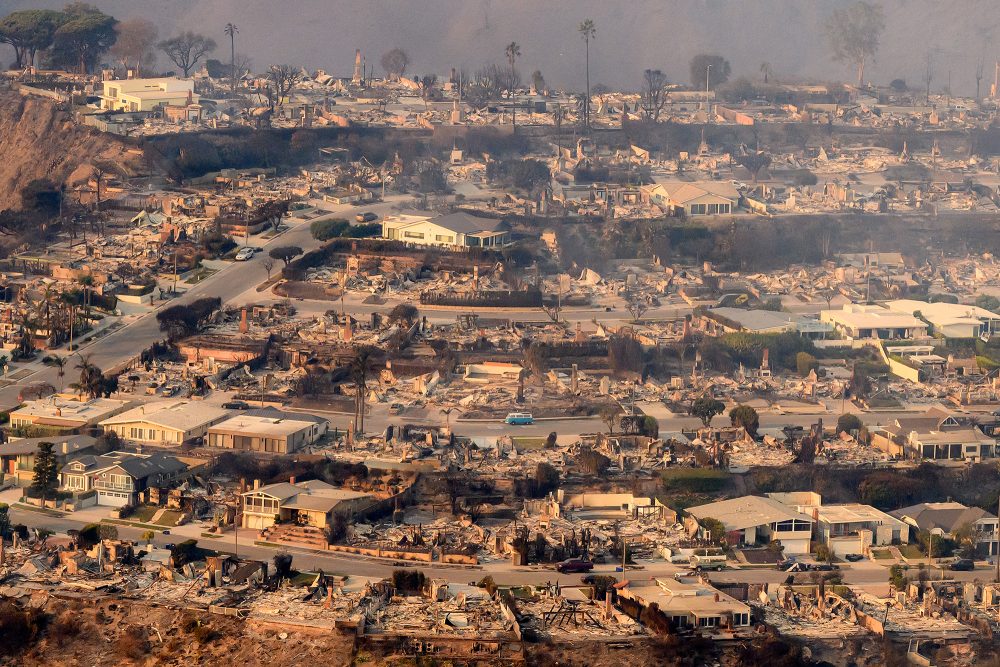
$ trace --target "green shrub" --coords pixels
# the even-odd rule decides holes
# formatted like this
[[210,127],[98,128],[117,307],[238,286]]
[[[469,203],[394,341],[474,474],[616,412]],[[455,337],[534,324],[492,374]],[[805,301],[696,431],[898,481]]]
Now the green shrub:
[[709,494],[720,492],[728,486],[731,480],[731,475],[725,471],[709,468],[672,468],[663,471],[662,476],[663,487],[666,491]]

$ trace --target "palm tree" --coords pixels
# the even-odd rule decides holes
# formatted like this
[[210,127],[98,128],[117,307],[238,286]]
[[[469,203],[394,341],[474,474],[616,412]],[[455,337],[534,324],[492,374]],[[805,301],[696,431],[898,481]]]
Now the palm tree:
[[68,362],[66,357],[56,355],[52,355],[52,362],[57,368],[57,376],[59,379],[59,391],[62,392],[63,388],[65,372],[65,368]]
[[238,32],[238,28],[235,24],[230,22],[225,27],[224,31],[231,41],[231,82],[232,92],[235,96],[237,82],[236,75],[235,46],[235,37]]
[[557,149],[559,149],[559,157],[561,157],[561,134],[563,121],[565,117],[565,112],[562,106],[557,106],[553,111],[553,119],[556,136]]
[[770,76],[773,74],[772,65],[768,62],[763,62],[760,66],[760,71],[763,77],[763,83],[767,84]]
[[516,129],[516,105],[514,88],[516,83],[515,64],[516,59],[521,55],[520,47],[517,43],[512,41],[505,49],[505,53],[508,60],[510,69],[509,74],[509,94],[511,102],[512,114],[512,124]]
[[80,370],[80,375],[79,388],[81,393],[86,392],[92,399],[100,396],[103,387],[103,371],[90,361],[90,357],[81,355],[80,360],[75,367]]
[[61,294],[60,298],[67,310],[69,325],[69,343],[68,350],[72,353],[76,321],[77,319],[77,305],[78,307],[77,293],[66,291]]
[[592,19],[586,19],[579,25],[578,30],[585,42],[586,48],[586,97],[584,103],[585,127],[589,129],[590,125],[590,82],[589,59],[589,44],[591,40],[596,38],[596,27]]
[[52,284],[47,284],[44,288],[42,296],[42,301],[40,305],[40,315],[42,316],[48,339],[54,341],[52,325],[52,304],[56,301],[57,297]]
[[371,348],[363,347],[357,350],[356,354],[351,363],[351,376],[356,385],[355,408],[355,414],[356,434],[364,434],[364,425],[367,382],[369,369],[369,361],[372,354]]
[[91,311],[91,288],[94,284],[94,279],[92,275],[88,274],[79,277],[79,283],[83,286],[84,290],[85,325],[89,327]]

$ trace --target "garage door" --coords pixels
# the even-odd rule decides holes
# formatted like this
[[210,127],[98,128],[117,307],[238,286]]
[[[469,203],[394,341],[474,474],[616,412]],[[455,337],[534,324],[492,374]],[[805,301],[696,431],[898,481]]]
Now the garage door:
[[783,553],[786,555],[800,555],[809,553],[810,541],[809,539],[788,539],[782,538],[781,543],[784,547]]
[[110,491],[98,491],[98,504],[108,506],[117,507],[121,507],[128,504],[130,499],[130,494]]
[[243,523],[244,527],[254,529],[262,530],[274,525],[273,517],[248,513],[243,515],[244,518]]

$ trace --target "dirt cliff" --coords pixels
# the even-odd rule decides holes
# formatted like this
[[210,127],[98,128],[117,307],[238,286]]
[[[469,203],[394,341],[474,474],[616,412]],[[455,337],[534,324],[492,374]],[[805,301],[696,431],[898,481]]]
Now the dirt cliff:
[[69,184],[83,182],[90,174],[89,164],[94,160],[108,161],[122,166],[126,172],[135,171],[141,164],[141,154],[119,138],[73,122],[72,118],[53,101],[38,97],[24,96],[15,91],[2,91],[0,95],[0,191],[0,209],[20,207],[19,190],[30,181],[39,177]]

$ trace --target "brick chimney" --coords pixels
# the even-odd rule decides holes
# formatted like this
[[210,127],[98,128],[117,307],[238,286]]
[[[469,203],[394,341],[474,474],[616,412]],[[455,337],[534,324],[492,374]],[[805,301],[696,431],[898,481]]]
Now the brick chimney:
[[248,331],[248,327],[247,310],[244,306],[241,311],[241,318],[240,323],[239,330],[241,334],[246,334]]
[[350,342],[353,337],[353,323],[352,318],[348,317],[343,327],[342,334],[344,342]]
[[289,484],[290,484],[294,485],[296,482],[296,477],[294,476],[290,476],[289,479]]

